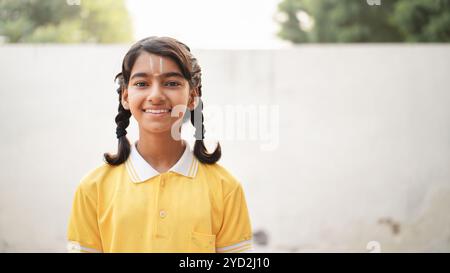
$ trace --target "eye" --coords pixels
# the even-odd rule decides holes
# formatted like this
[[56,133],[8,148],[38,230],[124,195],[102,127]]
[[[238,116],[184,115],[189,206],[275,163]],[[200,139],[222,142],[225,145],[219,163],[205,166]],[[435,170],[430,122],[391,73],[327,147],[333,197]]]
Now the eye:
[[166,86],[172,87],[176,87],[182,85],[178,82],[174,81],[169,81],[171,82],[166,82]]
[[145,87],[147,85],[146,82],[137,82],[133,85],[136,86],[141,87]]

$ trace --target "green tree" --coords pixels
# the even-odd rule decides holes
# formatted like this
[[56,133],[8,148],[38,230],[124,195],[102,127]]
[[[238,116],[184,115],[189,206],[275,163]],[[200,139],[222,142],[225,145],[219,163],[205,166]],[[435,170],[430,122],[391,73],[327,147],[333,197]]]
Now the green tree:
[[403,0],[401,1],[397,1],[394,12],[392,17],[392,21],[395,22],[405,38],[406,41],[411,42],[450,42],[450,0]]
[[[449,0],[380,0],[382,5],[369,5],[366,0],[283,0],[278,7],[279,12],[286,16],[280,21],[281,29],[278,35],[283,39],[289,40],[295,43],[314,42],[392,42],[414,41],[447,42],[450,36],[450,17]],[[301,13],[309,15],[313,22],[312,28],[304,30]]]
[[100,43],[112,43],[129,42],[133,39],[132,30],[130,19],[123,0],[81,0],[79,5],[69,5],[67,0],[0,0],[0,36],[4,36],[8,42],[15,43],[77,43],[81,42]]

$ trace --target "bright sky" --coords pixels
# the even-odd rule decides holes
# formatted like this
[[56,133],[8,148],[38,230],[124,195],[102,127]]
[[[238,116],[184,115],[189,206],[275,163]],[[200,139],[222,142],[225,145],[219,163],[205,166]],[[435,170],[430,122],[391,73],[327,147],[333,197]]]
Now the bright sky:
[[279,25],[273,20],[277,10],[277,4],[282,0],[126,0],[127,4],[134,26],[136,40],[149,36],[170,36],[178,39],[193,48],[246,48],[250,49],[259,48],[276,48],[285,47],[288,43],[277,38],[276,33]]

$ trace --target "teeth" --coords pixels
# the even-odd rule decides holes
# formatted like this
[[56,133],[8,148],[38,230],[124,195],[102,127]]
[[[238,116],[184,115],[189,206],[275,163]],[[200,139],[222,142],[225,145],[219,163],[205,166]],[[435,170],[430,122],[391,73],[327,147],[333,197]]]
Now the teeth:
[[170,112],[170,110],[169,109],[153,110],[147,109],[143,111],[147,112],[145,113],[151,113],[156,114]]

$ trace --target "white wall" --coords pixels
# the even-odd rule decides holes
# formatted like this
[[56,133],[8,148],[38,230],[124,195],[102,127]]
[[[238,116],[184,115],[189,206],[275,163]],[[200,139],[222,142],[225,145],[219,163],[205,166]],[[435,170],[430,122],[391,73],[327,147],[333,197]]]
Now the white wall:
[[[230,51],[194,50],[204,70],[203,86],[205,111],[233,109],[224,106],[278,106],[279,120],[271,120],[272,139],[233,140],[231,136],[220,135],[220,115],[206,117],[207,137],[220,138],[223,151],[221,163],[241,181],[244,186],[255,232],[262,229],[269,235],[269,245],[256,247],[260,251],[367,251],[366,246],[371,241],[378,241],[382,251],[450,251],[450,107],[450,45],[307,45],[292,49],[259,51],[234,50]],[[129,46],[63,45],[5,45],[0,47],[1,170],[0,175],[0,251],[65,251],[65,234],[74,190],[81,177],[90,170],[102,163],[102,153],[116,149],[114,118],[118,100],[113,79]],[[132,140],[136,139],[137,128],[134,122],[128,134]],[[269,143],[278,143],[274,150],[266,151],[261,148]],[[264,115],[257,115],[257,122],[265,122]]]

